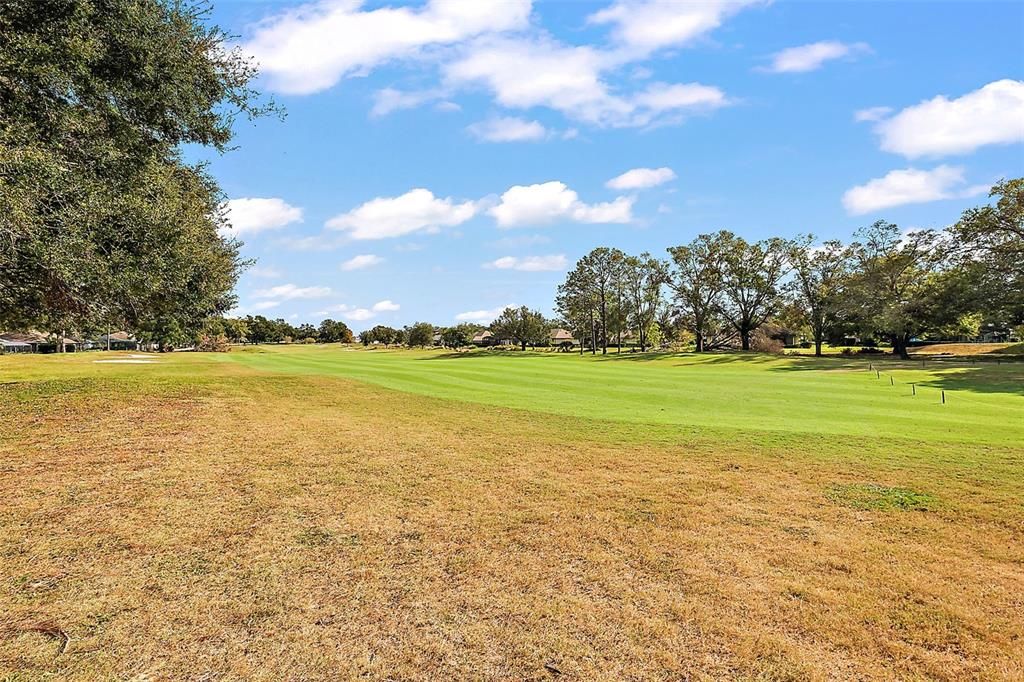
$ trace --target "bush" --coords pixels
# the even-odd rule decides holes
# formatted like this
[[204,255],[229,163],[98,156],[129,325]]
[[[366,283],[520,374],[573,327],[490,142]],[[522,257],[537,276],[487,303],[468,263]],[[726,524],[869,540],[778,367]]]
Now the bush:
[[202,336],[199,342],[196,346],[196,351],[201,352],[228,352],[230,349],[230,344],[227,338],[224,334],[218,334],[212,335],[208,334]]
[[781,340],[772,338],[765,331],[758,329],[751,335],[750,344],[750,350],[757,352],[763,353],[782,354],[784,346]]
[[885,351],[876,347],[863,347],[858,350],[857,353],[863,355],[868,355],[881,354],[885,353]]
[[841,351],[841,355],[846,356],[853,356],[855,353],[854,349],[849,347],[844,347]]
[[315,338],[311,337],[307,337],[301,340],[302,345],[303,344],[314,344],[317,342]]

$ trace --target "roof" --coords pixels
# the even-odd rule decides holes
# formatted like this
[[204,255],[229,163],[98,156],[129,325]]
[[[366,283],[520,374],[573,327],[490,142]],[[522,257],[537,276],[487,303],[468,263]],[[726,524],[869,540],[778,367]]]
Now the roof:
[[[135,338],[129,333],[125,331],[120,331],[109,334],[109,339],[112,341],[135,341]],[[99,336],[99,340],[106,342],[108,335],[104,334]]]
[[[57,342],[53,337],[37,332],[7,332],[0,335],[0,339],[10,342],[17,342],[29,344],[53,344]],[[74,344],[78,344],[79,341],[64,336],[63,341],[65,345]]]
[[494,335],[489,331],[484,331],[475,335],[472,340],[475,342],[478,341],[482,341]]
[[10,340],[0,337],[0,346],[9,347],[31,347],[32,344],[27,342]]
[[573,341],[574,339],[573,335],[568,331],[564,329],[559,328],[551,331],[550,334],[550,339],[553,341]]

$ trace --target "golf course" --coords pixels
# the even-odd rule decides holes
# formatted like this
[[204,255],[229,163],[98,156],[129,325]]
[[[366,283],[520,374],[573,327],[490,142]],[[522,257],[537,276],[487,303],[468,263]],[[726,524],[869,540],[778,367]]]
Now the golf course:
[[1024,541],[1024,362],[782,356],[750,353],[626,353],[591,356],[556,352],[404,350],[312,344],[251,346],[224,353],[81,353],[0,357],[0,595],[0,679],[301,679],[305,678],[470,679],[1019,679],[1024,673]]

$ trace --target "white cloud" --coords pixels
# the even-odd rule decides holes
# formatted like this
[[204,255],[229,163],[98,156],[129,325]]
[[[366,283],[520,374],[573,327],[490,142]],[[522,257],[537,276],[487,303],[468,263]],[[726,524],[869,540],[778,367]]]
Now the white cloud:
[[870,47],[865,43],[860,42],[850,44],[837,41],[821,41],[813,43],[785,49],[773,55],[771,64],[761,70],[773,73],[802,73],[816,70],[822,67],[825,62],[846,57],[851,57],[870,52]]
[[941,165],[931,170],[904,169],[891,171],[881,178],[873,179],[862,185],[851,188],[843,196],[843,204],[848,213],[856,215],[907,204],[924,203],[937,200],[975,196],[986,191],[986,186],[964,186],[964,168]]
[[384,262],[383,258],[379,256],[371,254],[357,255],[343,262],[340,266],[342,270],[351,271],[371,267]]
[[698,83],[678,84],[654,83],[641,91],[624,95],[616,94],[603,78],[603,73],[622,66],[621,56],[584,46],[569,46],[547,38],[500,38],[475,42],[459,59],[444,65],[446,85],[453,88],[481,85],[490,90],[501,105],[513,109],[528,109],[539,106],[551,108],[570,118],[594,125],[615,127],[648,125],[664,115],[678,115],[685,112],[706,112],[732,103],[720,89]]
[[240,198],[230,200],[225,203],[225,217],[229,224],[220,231],[225,235],[238,236],[279,229],[293,223],[302,221],[303,209],[291,205],[279,198]]
[[854,120],[858,122],[874,122],[882,120],[894,110],[890,107],[884,106],[878,106],[859,110],[854,113]]
[[280,278],[283,274],[281,270],[270,266],[252,266],[247,272],[249,275],[260,278],[269,279],[275,279]]
[[441,91],[433,90],[409,91],[401,91],[390,87],[379,90],[374,93],[374,104],[370,111],[371,116],[378,117],[387,115],[394,111],[415,108],[425,103],[436,99],[442,95]]
[[499,204],[488,210],[501,227],[549,223],[559,219],[585,223],[629,223],[632,219],[631,211],[633,198],[620,197],[611,202],[587,204],[579,200],[577,193],[558,180],[544,183],[525,186],[513,186],[502,195]]
[[497,117],[472,124],[466,129],[478,139],[491,142],[534,141],[544,139],[548,134],[546,128],[537,121],[529,121],[515,117]]
[[281,301],[271,300],[267,300],[265,301],[261,301],[253,304],[248,308],[254,311],[262,311],[266,310],[271,309],[280,305]]
[[674,171],[667,166],[655,169],[647,168],[638,168],[632,169],[608,181],[605,186],[613,189],[622,190],[631,190],[649,188],[668,182],[676,178]]
[[345,77],[363,75],[389,60],[418,56],[424,48],[455,44],[478,35],[521,28],[527,25],[531,7],[531,0],[504,0],[500,2],[467,2],[456,0],[432,0],[421,8],[383,7],[363,12],[360,0],[324,0],[286,10],[257,24],[242,49],[244,53],[255,56],[271,90],[288,94],[309,94],[329,88]]
[[953,100],[941,95],[905,109],[891,117],[878,122],[874,128],[881,138],[881,149],[911,158],[969,153],[985,145],[1014,143],[1024,141],[1024,81],[1004,79],[990,83],[981,88]]
[[284,300],[320,298],[331,295],[331,289],[328,287],[320,286],[300,287],[291,283],[258,290],[254,292],[254,296],[258,298],[275,299]]
[[340,314],[347,319],[355,321],[364,321],[375,316],[374,312],[365,308],[356,308]]
[[514,304],[509,304],[491,309],[477,310],[462,312],[455,315],[455,321],[478,322],[476,323],[486,324],[491,322],[500,315],[502,311],[509,307],[518,307]]
[[439,199],[426,189],[414,189],[397,197],[379,197],[365,203],[346,213],[339,214],[325,223],[328,228],[347,231],[352,239],[365,240],[397,237],[421,231],[435,231],[441,227],[458,225],[472,218],[479,211],[475,202],[455,203],[451,198]]
[[618,42],[638,55],[646,55],[660,48],[688,45],[721,25],[724,20],[747,6],[755,3],[750,0],[707,0],[700,2],[682,2],[678,0],[620,0],[590,16],[589,22],[599,24],[614,24],[613,36]]
[[372,310],[376,312],[391,312],[400,310],[400,305],[389,300],[384,300],[376,302],[372,307]]
[[556,255],[515,257],[511,256],[505,256],[485,264],[484,267],[498,269],[508,269],[527,272],[556,271],[565,269],[568,260],[563,254]]

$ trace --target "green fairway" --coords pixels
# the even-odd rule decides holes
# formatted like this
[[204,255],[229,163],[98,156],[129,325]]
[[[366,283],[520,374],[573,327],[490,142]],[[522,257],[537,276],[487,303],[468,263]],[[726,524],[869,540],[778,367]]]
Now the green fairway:
[[[1024,443],[1024,364],[942,365],[876,360],[872,364],[883,372],[879,379],[864,359],[845,360],[729,354],[695,355],[612,355],[596,357],[554,353],[479,352],[456,354],[378,350],[371,351],[332,347],[286,347],[264,346],[230,354],[230,358],[255,369],[280,373],[347,377],[417,394],[557,414],[634,423],[667,424],[711,429],[891,437],[926,442]],[[941,404],[941,390],[946,390],[947,404]]]

